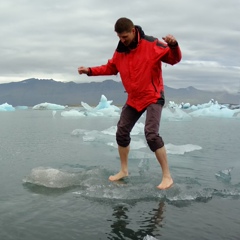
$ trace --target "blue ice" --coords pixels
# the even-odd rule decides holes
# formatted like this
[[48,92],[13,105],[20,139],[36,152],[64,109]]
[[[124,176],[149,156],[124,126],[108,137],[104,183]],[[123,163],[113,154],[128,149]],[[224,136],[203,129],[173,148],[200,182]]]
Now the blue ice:
[[226,182],[230,182],[231,180],[231,171],[233,170],[233,166],[232,168],[226,169],[219,171],[216,173],[215,174],[216,178],[220,179],[221,180]]
[[11,105],[7,103],[3,103],[5,104],[1,104],[0,107],[0,111],[15,111],[15,108]]

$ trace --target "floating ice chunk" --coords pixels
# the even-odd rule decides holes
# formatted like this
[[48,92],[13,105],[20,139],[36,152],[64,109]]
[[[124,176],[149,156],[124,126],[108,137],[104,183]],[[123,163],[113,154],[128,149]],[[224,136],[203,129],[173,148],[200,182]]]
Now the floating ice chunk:
[[[146,148],[147,146],[144,141],[143,139],[139,139],[137,140],[131,140],[130,147],[131,145],[131,150],[135,150],[143,148]],[[118,148],[118,146],[116,142],[109,142],[106,144],[115,148]]]
[[105,143],[110,141],[108,140],[112,140],[112,136],[107,135],[103,134],[100,131],[94,130],[90,131],[88,131],[84,132],[83,141],[86,142],[100,142]]
[[120,110],[117,106],[111,105],[113,101],[111,99],[110,101],[108,100],[107,99],[104,95],[101,95],[101,98],[99,103],[95,108],[95,110],[97,110],[109,108],[114,109],[116,111],[120,111]]
[[228,169],[222,170],[220,171],[215,174],[215,175],[217,178],[227,182],[230,182],[231,180],[231,172],[233,169],[233,167]]
[[1,104],[0,107],[0,111],[15,111],[15,108],[11,105],[7,104],[9,103],[3,103],[5,104]]
[[190,108],[191,104],[190,106],[190,103],[182,103],[181,105],[183,109],[186,109]]
[[112,100],[109,101],[104,95],[101,95],[101,97],[100,101],[96,107],[94,108],[90,106],[86,103],[85,102],[81,102],[81,104],[86,111],[86,115],[89,116],[113,116],[111,117],[119,116],[119,112],[120,110],[117,106],[113,105],[110,104],[112,104]]
[[110,108],[105,108],[107,109],[102,109],[90,111],[87,111],[85,114],[88,116],[105,116],[112,117],[119,116],[119,113],[114,110],[116,109]]
[[28,108],[28,106],[16,106],[15,108],[19,110],[27,110]]
[[64,117],[85,117],[85,116],[84,112],[81,112],[75,109],[70,109],[72,110],[66,111],[61,112],[61,116]]
[[83,129],[76,129],[74,130],[73,130],[71,134],[73,136],[77,136],[82,135],[87,131]]
[[76,185],[78,182],[78,178],[76,174],[74,173],[70,173],[58,170],[59,169],[49,168],[39,167],[31,170],[31,173],[23,179],[24,184],[25,183],[29,183],[50,188],[64,188]]
[[147,235],[142,239],[145,240],[157,240],[157,239],[149,235]]
[[[131,132],[131,135],[143,135],[144,133],[144,124],[140,122],[138,124],[137,122]],[[111,126],[111,127],[102,131],[101,132],[105,134],[111,135],[115,135],[117,130],[117,126]]]
[[140,122],[141,123],[136,123],[134,127],[131,132],[131,135],[143,135],[144,133],[144,124]]
[[86,103],[85,102],[81,102],[82,107],[86,110],[89,111],[93,111],[94,108],[90,106]]
[[227,106],[216,104],[200,109],[197,110],[190,113],[189,114],[190,116],[195,117],[207,117],[224,118],[231,118],[235,116],[239,111],[240,114],[240,110],[238,109],[233,110],[226,107]]
[[100,131],[104,134],[110,135],[114,136],[115,135],[117,130],[117,126],[111,126],[110,128]]
[[183,145],[174,145],[170,143],[165,145],[167,153],[170,154],[177,154],[182,155],[187,152],[191,152],[197,150],[201,150],[202,148],[201,146],[189,144]]
[[[181,120],[181,118],[185,120],[190,120],[190,118],[186,118],[183,114],[186,111],[191,111],[189,114],[190,117],[206,117],[225,118],[239,118],[240,114],[240,110],[237,106],[237,108],[230,108],[226,105],[222,105],[212,99],[207,103],[189,106],[191,105],[187,102],[186,104],[182,103],[179,105],[171,101],[169,103],[167,108],[163,110],[163,119],[170,121],[177,121]],[[186,110],[182,113],[178,111],[179,107],[180,109],[184,109]]]
[[163,120],[168,121],[191,121],[192,119],[192,117],[187,113],[186,113],[182,110],[178,108],[164,108],[162,114],[162,116]]
[[60,105],[51,103],[44,102],[46,103],[41,103],[34,106],[33,107],[32,109],[35,110],[61,110],[65,109],[65,106]]
[[132,150],[137,149],[146,148],[147,146],[144,140],[143,139],[139,139],[137,140],[131,140],[131,148]]

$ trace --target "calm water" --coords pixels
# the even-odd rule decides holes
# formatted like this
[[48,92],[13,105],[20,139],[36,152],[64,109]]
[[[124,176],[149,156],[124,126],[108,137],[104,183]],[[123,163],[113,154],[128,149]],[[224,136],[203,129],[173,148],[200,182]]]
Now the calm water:
[[[0,217],[1,223],[0,240],[16,239],[33,240],[48,239],[52,240],[85,239],[91,240],[102,239],[142,239],[148,235],[158,239],[240,239],[240,158],[240,144],[239,137],[240,121],[232,119],[194,119],[190,122],[161,122],[161,132],[166,144],[183,145],[190,144],[201,146],[203,150],[196,150],[183,154],[169,154],[169,163],[175,183],[169,191],[160,191],[155,188],[161,181],[160,167],[154,158],[149,157],[150,151],[146,149],[133,150],[129,165],[130,177],[123,181],[112,183],[107,180],[109,175],[118,171],[119,163],[116,149],[106,143],[114,141],[114,137],[100,138],[92,142],[84,142],[82,136],[71,136],[72,131],[76,129],[93,130],[100,131],[116,125],[118,118],[97,117],[77,118],[62,118],[59,111],[54,118],[51,111],[20,110],[15,112],[0,112]],[[231,178],[218,178],[214,175],[221,170],[225,170],[232,167]]]

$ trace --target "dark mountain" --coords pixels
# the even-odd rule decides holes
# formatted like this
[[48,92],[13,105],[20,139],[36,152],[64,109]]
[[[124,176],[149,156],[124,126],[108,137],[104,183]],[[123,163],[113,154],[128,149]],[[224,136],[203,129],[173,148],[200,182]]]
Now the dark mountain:
[[[68,105],[72,106],[76,105],[80,105],[81,101],[86,102],[91,105],[97,105],[102,94],[103,94],[116,105],[122,105],[125,101],[127,96],[121,83],[112,80],[108,80],[101,82],[80,83],[70,82],[65,83],[52,80],[41,80],[32,78],[18,82],[15,82],[0,84],[0,105],[6,102],[14,106],[33,106],[40,103],[46,102],[64,105]],[[212,98],[221,103],[239,104],[239,96],[230,94],[226,92],[214,92],[198,90],[192,87],[176,89],[165,86],[165,90],[166,102],[173,101],[177,103],[186,102],[193,104],[208,102]]]

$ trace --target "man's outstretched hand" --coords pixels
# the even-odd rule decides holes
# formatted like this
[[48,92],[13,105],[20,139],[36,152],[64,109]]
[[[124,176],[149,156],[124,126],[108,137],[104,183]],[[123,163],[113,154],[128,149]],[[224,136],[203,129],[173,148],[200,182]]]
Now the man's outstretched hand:
[[82,66],[78,68],[78,73],[81,74],[88,74],[89,70],[90,69]]
[[169,34],[166,36],[161,38],[169,45],[172,46],[177,44],[177,42],[174,36]]

